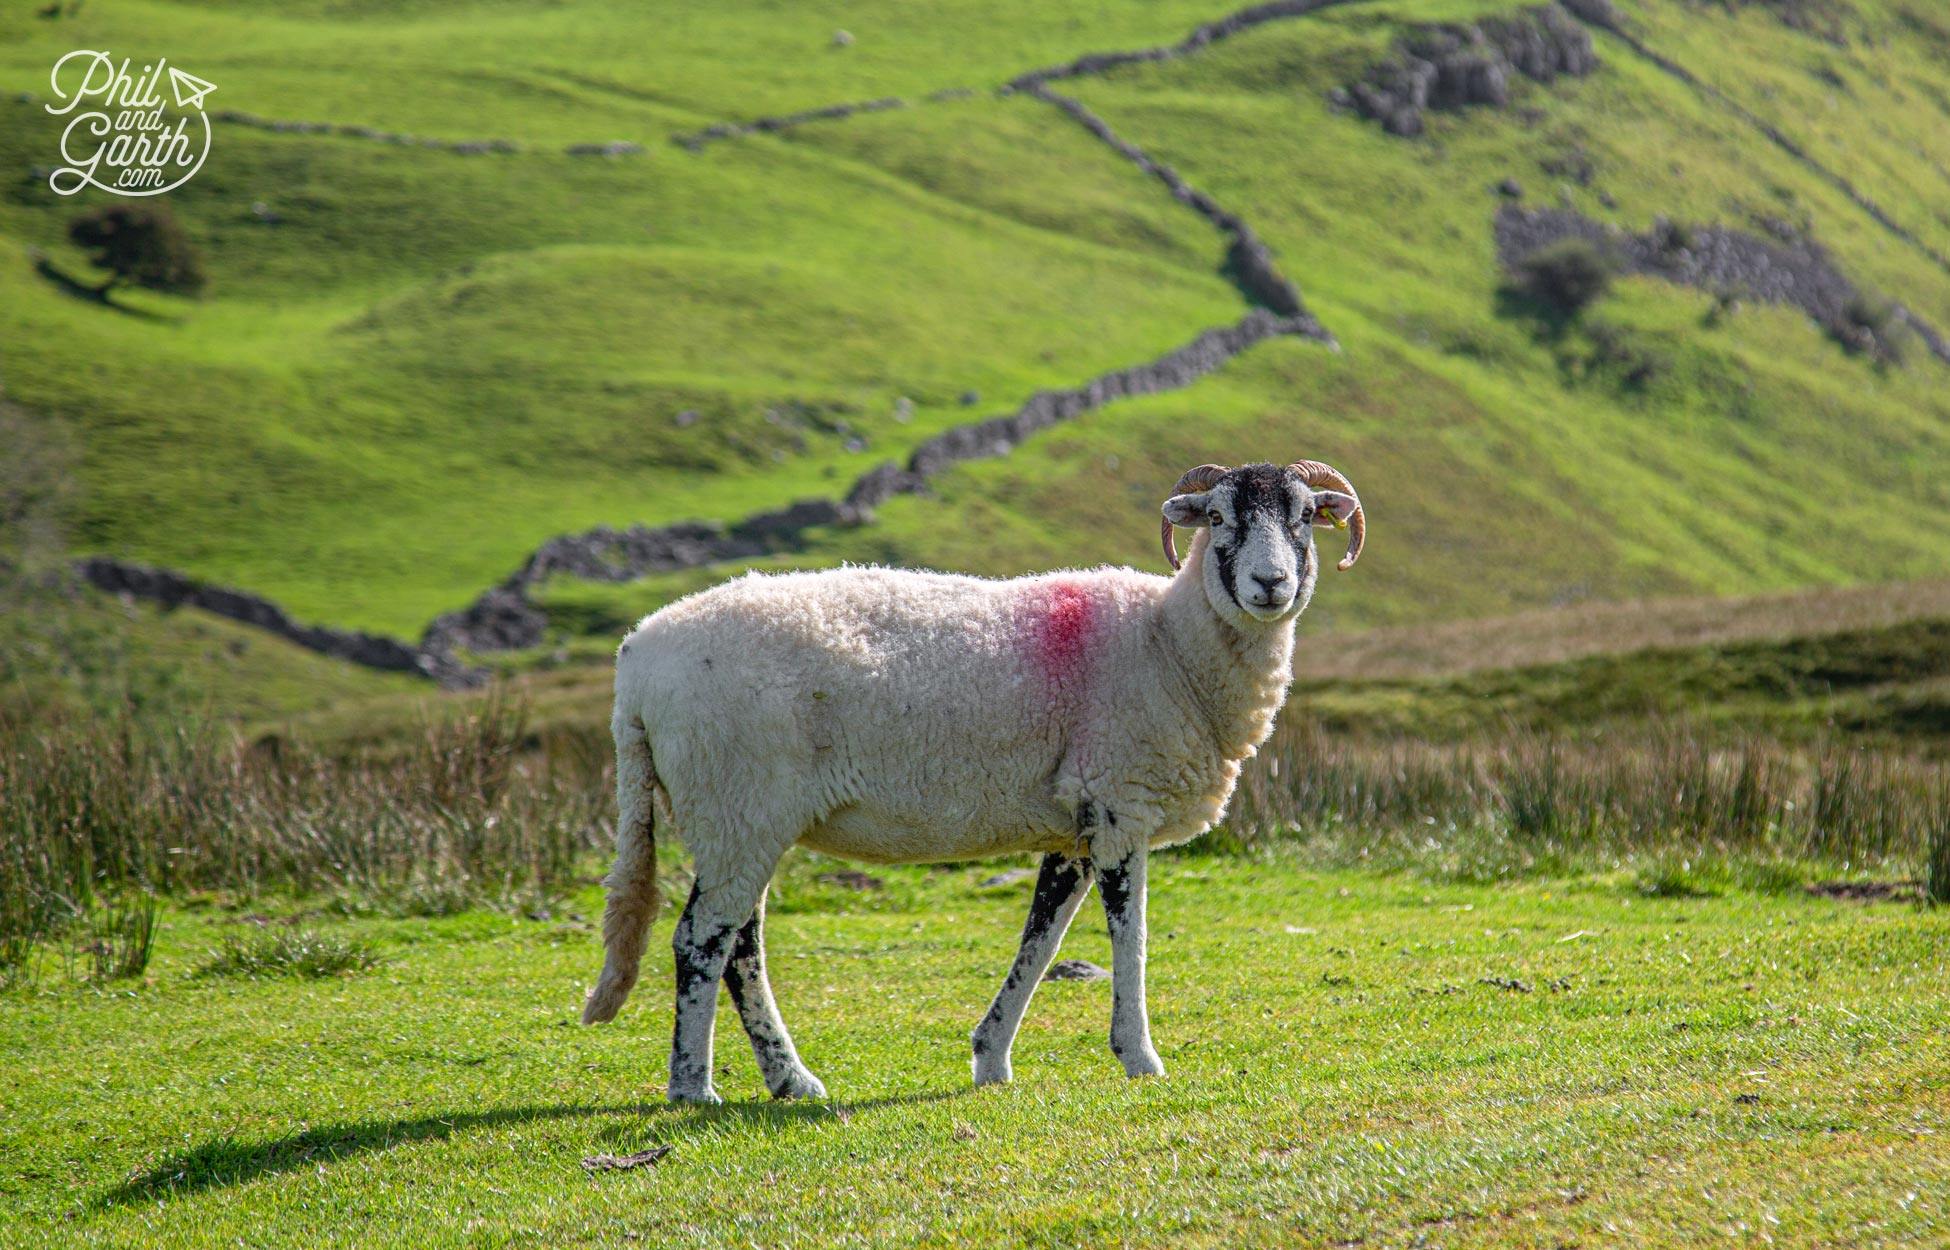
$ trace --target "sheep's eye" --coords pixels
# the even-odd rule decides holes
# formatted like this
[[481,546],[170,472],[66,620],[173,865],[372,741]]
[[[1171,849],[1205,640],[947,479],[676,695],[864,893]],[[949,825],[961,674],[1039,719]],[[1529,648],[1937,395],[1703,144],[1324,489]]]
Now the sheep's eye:
[[1208,518],[1212,526],[1217,527],[1224,525],[1224,517],[1218,510],[1213,510],[1208,513]]
[[1307,526],[1313,523],[1316,513],[1314,508],[1310,507],[1303,511],[1300,521],[1301,526]]

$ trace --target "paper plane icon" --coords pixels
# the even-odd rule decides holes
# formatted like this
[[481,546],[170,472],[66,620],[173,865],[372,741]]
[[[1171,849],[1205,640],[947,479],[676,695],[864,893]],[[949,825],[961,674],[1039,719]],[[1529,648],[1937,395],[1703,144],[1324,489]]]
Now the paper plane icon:
[[168,71],[178,107],[201,109],[204,96],[217,89],[216,85],[171,66]]

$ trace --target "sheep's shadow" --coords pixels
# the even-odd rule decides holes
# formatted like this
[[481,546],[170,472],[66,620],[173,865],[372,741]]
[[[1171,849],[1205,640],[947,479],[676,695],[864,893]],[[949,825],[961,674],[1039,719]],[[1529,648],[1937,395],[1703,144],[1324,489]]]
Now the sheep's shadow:
[[331,1124],[267,1141],[254,1142],[225,1135],[159,1158],[125,1182],[102,1194],[96,1207],[108,1208],[242,1184],[264,1176],[339,1162],[358,1155],[424,1141],[439,1141],[477,1129],[538,1121],[628,1116],[645,1117],[643,1145],[656,1145],[690,1127],[732,1120],[764,1122],[780,1126],[838,1118],[883,1107],[915,1105],[961,1097],[969,1089],[920,1093],[848,1102],[752,1101],[706,1106],[680,1106],[659,1101],[600,1106],[553,1105],[512,1107],[480,1112]]

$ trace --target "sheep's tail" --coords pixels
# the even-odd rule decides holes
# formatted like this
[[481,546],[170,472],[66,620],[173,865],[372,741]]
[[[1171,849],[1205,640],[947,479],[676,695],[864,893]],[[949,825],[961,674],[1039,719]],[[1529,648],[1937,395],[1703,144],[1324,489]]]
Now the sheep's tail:
[[582,1017],[584,1025],[608,1021],[617,1014],[636,982],[650,924],[657,911],[654,796],[658,783],[647,739],[640,721],[616,726],[618,809],[616,862],[607,877],[608,897],[603,929],[606,958],[599,980],[587,998]]

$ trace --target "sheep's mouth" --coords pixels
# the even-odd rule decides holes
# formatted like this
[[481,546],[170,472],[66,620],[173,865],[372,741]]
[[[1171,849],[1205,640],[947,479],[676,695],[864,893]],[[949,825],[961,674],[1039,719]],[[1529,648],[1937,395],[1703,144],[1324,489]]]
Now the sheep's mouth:
[[1226,569],[1225,588],[1234,605],[1242,612],[1260,622],[1271,622],[1280,619],[1291,610],[1297,598],[1297,585],[1301,579],[1290,575],[1271,585],[1238,575],[1235,570]]

